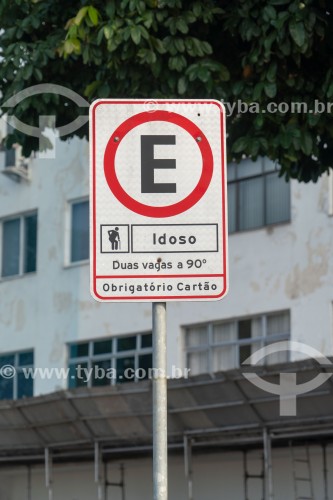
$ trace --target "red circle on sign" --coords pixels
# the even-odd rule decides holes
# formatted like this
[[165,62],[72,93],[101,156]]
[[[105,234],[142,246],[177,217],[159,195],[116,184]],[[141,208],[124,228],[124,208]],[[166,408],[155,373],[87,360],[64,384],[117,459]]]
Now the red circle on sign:
[[[154,112],[142,112],[131,117],[122,123],[113,133],[110,138],[106,147],[104,158],[104,170],[106,179],[110,189],[119,202],[132,211],[144,216],[151,217],[167,217],[174,216],[186,211],[198,202],[206,192],[210,184],[213,172],[213,157],[210,145],[206,137],[198,127],[190,120],[179,114],[172,112],[159,110]],[[173,204],[165,206],[152,206],[141,203],[132,197],[124,190],[119,181],[116,174],[115,163],[116,152],[123,138],[134,128],[144,123],[158,121],[170,122],[177,125],[184,129],[192,136],[200,150],[202,157],[202,171],[198,183],[191,193],[183,199]]]

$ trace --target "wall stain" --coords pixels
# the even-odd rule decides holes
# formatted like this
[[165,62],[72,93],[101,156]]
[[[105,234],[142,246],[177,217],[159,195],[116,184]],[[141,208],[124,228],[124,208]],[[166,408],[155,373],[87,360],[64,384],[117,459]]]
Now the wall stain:
[[275,281],[273,286],[275,287],[273,289],[275,293],[276,292],[279,290],[280,286],[280,277],[278,277]]
[[[15,300],[10,303],[5,305],[2,309],[0,317],[0,322],[5,326],[10,326],[12,322],[14,306],[15,306]],[[2,299],[0,304],[4,305],[4,300]]]
[[80,311],[88,311],[96,309],[97,306],[98,305],[91,301],[79,301],[78,306]]
[[49,248],[48,253],[48,257],[50,261],[53,260],[57,260],[57,247],[55,246],[51,246],[53,247]]
[[16,331],[19,331],[23,329],[26,321],[25,308],[24,301],[21,299],[16,302],[15,307],[15,325]]
[[62,312],[68,309],[72,306],[72,297],[71,293],[67,292],[57,292],[59,293],[54,293],[53,300],[54,306],[55,308],[58,313]]
[[289,298],[294,299],[300,296],[305,296],[312,293],[322,285],[322,278],[326,277],[329,267],[330,247],[321,244],[313,248],[308,242],[307,247],[307,263],[306,267],[302,268],[297,264],[292,271],[286,278],[285,289],[286,294]]
[[258,292],[260,289],[260,288],[259,284],[255,282],[251,282],[250,285],[252,289],[254,292]]
[[65,346],[63,337],[58,333],[56,333],[53,338],[52,348],[49,355],[49,359],[50,363],[56,363],[60,361],[64,358],[64,354]]
[[[16,331],[20,331],[24,328],[26,320],[25,307],[25,303],[23,299],[18,300],[14,300],[12,301],[4,307],[0,316],[0,323],[5,326],[8,327],[14,326]],[[3,304],[3,301],[0,302]]]

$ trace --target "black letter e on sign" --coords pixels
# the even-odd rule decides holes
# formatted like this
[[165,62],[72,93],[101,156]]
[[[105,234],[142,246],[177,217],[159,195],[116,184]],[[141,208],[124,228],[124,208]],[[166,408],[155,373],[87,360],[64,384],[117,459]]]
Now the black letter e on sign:
[[154,145],[174,145],[176,142],[176,137],[173,135],[165,136],[167,135],[143,135],[141,138],[141,193],[176,193],[176,183],[154,183],[154,169],[176,169],[176,161],[173,159],[154,159]]

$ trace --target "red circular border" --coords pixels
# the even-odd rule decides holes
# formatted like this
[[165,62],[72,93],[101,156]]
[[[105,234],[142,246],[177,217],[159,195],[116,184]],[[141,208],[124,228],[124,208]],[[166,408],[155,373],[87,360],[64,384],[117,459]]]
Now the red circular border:
[[[144,216],[151,217],[167,217],[174,216],[186,211],[198,202],[205,193],[210,184],[213,172],[213,157],[211,148],[206,137],[198,127],[191,121],[183,116],[173,112],[159,110],[154,112],[142,112],[131,117],[122,123],[113,133],[110,138],[106,147],[104,158],[104,170],[106,179],[110,189],[119,202],[132,211]],[[129,195],[122,187],[117,177],[115,167],[115,158],[118,147],[125,135],[138,125],[153,121],[163,121],[173,123],[184,129],[192,136],[199,148],[202,156],[202,172],[198,183],[192,192],[186,197],[180,201],[174,204],[166,206],[152,206],[140,203]],[[200,141],[196,141],[198,137],[200,137]]]

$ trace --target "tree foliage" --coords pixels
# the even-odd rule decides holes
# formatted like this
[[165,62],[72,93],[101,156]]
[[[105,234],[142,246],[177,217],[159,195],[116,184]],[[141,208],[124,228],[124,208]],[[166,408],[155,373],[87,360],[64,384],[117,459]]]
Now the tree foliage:
[[[330,107],[326,106],[333,99],[333,5],[330,0],[204,0],[74,0],[70,2],[49,0],[1,0],[0,15],[2,28],[1,45],[0,89],[4,102],[20,90],[39,83],[56,83],[72,89],[90,101],[100,97],[203,98],[221,99],[228,103],[259,103],[249,109],[255,112],[240,113],[237,105],[228,120],[228,158],[239,160],[245,155],[255,160],[260,154],[280,163],[282,175],[305,181],[315,180],[331,166],[333,147],[333,121]],[[57,125],[64,125],[77,116],[79,110],[70,101],[51,93],[25,99],[13,109],[3,111],[13,112],[22,121],[36,125],[40,115],[57,115]],[[316,111],[316,101],[326,105],[320,112],[267,112],[267,104],[273,101],[277,103],[306,103],[308,110]],[[7,143],[20,142],[26,154],[37,148],[38,139],[13,131]],[[83,126],[76,134],[82,136],[88,132]]]

